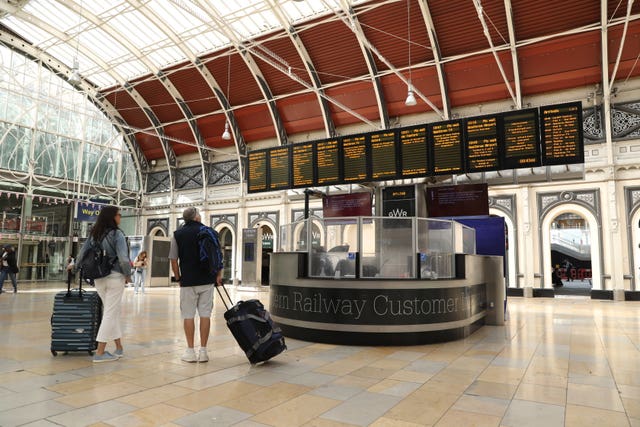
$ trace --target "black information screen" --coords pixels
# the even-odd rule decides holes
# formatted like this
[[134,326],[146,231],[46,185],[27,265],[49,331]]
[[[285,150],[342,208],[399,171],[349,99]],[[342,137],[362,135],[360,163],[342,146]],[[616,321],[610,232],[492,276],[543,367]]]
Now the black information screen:
[[314,185],[314,169],[313,152],[314,144],[312,143],[296,144],[292,146],[292,171],[293,187],[309,187]]
[[401,153],[401,173],[403,177],[408,177],[423,176],[427,175],[428,169],[428,159],[427,155],[428,151],[427,142],[427,125],[405,129],[401,129],[399,133],[399,142]]
[[543,165],[552,165],[578,163],[584,163],[584,152],[582,118],[582,106],[580,102],[547,107],[541,107],[541,118]]
[[503,113],[504,139],[504,169],[510,169],[540,166],[538,124],[538,113],[537,109]]
[[368,178],[367,169],[367,154],[366,139],[365,135],[358,135],[356,136],[344,137],[342,141],[343,159],[343,182],[347,183],[364,181]]
[[447,122],[437,123],[430,126],[430,138],[432,142],[433,156],[432,154],[433,164],[433,170],[435,174],[455,174],[463,171],[463,139],[462,124],[460,120]]
[[474,172],[496,170],[500,169],[499,152],[499,144],[498,140],[500,137],[498,116],[494,115],[481,117],[465,119],[466,149],[467,171]]
[[249,173],[248,188],[249,192],[267,191],[267,151],[253,151],[248,153],[248,169]]
[[395,136],[395,131],[387,131],[370,134],[371,171],[371,179],[376,180],[393,179],[397,177],[397,160]]
[[432,175],[444,175],[578,163],[584,162],[584,147],[582,121],[582,106],[580,102],[568,103],[428,124],[419,124],[397,129],[378,131],[253,151],[248,153],[247,179],[249,192],[256,192],[318,186],[326,186],[403,178],[426,177]]
[[339,143],[338,139],[332,139],[330,140],[322,141],[315,143],[316,151],[317,185],[328,185],[335,184],[340,182],[339,151]]
[[270,150],[269,162],[270,168],[269,167],[270,172],[269,189],[273,190],[290,188],[290,174],[289,176],[290,152],[289,147],[284,147],[280,148],[274,148]]

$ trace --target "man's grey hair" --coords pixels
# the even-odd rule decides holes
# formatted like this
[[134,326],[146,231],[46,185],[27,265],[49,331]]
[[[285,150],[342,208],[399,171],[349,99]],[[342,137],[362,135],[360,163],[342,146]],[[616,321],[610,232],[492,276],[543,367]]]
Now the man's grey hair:
[[185,222],[190,221],[194,221],[196,218],[198,214],[198,209],[194,207],[189,207],[183,210],[183,218]]

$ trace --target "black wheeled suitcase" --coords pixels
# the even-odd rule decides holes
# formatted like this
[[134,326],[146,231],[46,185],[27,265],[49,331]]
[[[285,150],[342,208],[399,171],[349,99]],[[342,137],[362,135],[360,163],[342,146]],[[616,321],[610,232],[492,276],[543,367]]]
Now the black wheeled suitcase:
[[[223,314],[229,329],[249,360],[251,364],[264,362],[276,356],[286,350],[285,340],[280,329],[273,322],[268,312],[260,301],[255,299],[244,301],[240,301],[234,306],[226,289],[222,284],[216,288],[227,311]],[[220,286],[224,290],[231,307],[229,307],[220,291]]]
[[68,352],[87,351],[90,355],[97,347],[96,337],[102,316],[102,302],[96,291],[87,291],[82,289],[82,275],[79,271],[79,288],[72,290],[69,284],[67,291],[62,291],[57,293],[54,300],[53,313],[51,319],[51,352],[55,357],[59,351]]

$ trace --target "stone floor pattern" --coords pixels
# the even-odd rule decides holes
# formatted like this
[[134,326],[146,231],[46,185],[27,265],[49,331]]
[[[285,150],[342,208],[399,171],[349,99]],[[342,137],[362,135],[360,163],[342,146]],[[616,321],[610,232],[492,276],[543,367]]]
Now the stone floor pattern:
[[[209,363],[190,364],[180,361],[184,343],[180,320],[177,289],[150,289],[146,295],[135,295],[128,289],[123,300],[125,358],[117,362],[93,364],[87,354],[52,356],[49,351],[51,306],[54,292],[62,287],[58,284],[23,286],[18,294],[0,294],[0,426],[218,426],[448,426],[554,427],[559,426],[640,426],[640,303],[569,299],[509,299],[509,320],[506,327],[484,327],[464,341],[409,347],[353,347],[310,343],[288,339],[289,350],[265,365],[250,366],[223,322],[223,308],[216,299]],[[236,298],[258,297],[266,303],[269,293],[232,292]]]

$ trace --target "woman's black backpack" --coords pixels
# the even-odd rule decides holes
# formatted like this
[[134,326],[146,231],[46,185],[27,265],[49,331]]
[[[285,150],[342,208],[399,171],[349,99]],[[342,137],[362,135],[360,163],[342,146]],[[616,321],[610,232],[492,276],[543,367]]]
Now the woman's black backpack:
[[84,254],[82,259],[79,263],[79,265],[82,270],[82,276],[87,279],[98,279],[108,276],[111,272],[111,270],[117,259],[118,258],[109,256],[103,248],[101,243],[106,239],[106,234],[99,242],[91,238],[89,247]]

